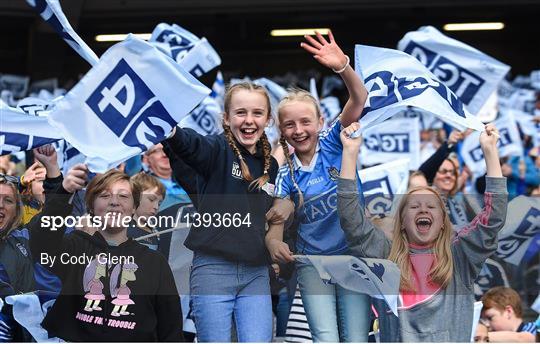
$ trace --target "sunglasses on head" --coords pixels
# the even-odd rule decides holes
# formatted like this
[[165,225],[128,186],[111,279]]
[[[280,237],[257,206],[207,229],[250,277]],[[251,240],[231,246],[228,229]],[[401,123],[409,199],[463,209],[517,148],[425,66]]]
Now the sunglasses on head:
[[11,183],[18,187],[19,184],[19,178],[14,176],[8,175],[7,175],[0,173],[0,183]]

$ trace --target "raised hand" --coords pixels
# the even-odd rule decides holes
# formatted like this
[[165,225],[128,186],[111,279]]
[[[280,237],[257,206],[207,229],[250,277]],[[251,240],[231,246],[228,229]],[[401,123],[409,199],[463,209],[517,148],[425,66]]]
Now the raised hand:
[[492,124],[487,124],[485,127],[485,131],[481,133],[480,138],[480,144],[483,151],[488,150],[486,149],[493,150],[497,151],[497,147],[496,145],[499,138],[499,134],[497,128]]
[[447,142],[450,144],[454,145],[458,142],[464,139],[464,133],[454,129],[450,134]]
[[307,42],[302,42],[301,47],[313,55],[316,60],[323,65],[335,71],[341,70],[348,65],[349,60],[335,41],[331,31],[328,32],[329,43],[319,32],[316,31],[316,39],[308,35],[304,36]]
[[36,180],[41,180],[45,179],[46,173],[46,169],[42,166],[40,162],[36,162],[30,166],[24,173],[22,177],[22,181],[23,180],[25,185],[27,185],[32,182]]
[[341,141],[345,150],[350,150],[358,152],[362,141],[361,136],[355,138],[351,138],[351,135],[361,128],[359,122],[353,122],[353,123],[341,131],[340,136]]
[[85,164],[80,163],[73,166],[68,172],[62,183],[63,188],[69,193],[73,193],[84,188],[86,182],[88,177],[88,170]]
[[47,173],[47,177],[52,178],[58,177],[61,173],[58,165],[57,158],[57,154],[55,149],[52,144],[48,144],[37,148],[33,150],[34,155],[37,160],[45,166]]

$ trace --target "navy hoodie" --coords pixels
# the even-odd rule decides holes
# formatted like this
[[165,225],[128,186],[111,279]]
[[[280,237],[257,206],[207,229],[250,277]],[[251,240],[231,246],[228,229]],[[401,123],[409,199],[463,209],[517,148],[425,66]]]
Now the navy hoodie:
[[[98,230],[93,236],[81,231],[77,231],[64,235],[64,228],[53,231],[48,228],[35,227],[30,230],[30,248],[36,260],[46,255],[57,259],[50,269],[62,280],[62,289],[54,305],[47,315],[42,324],[51,337],[55,336],[68,341],[106,341],[110,342],[157,341],[182,341],[182,317],[179,298],[171,270],[164,256],[130,239],[117,246],[110,246]],[[60,184],[55,192],[46,191],[46,197],[55,198],[51,203],[62,206],[57,216],[68,216],[71,212],[71,207],[68,203],[69,195]],[[76,262],[69,261],[70,259],[81,260]]]
[[[195,171],[201,181],[198,186],[197,204],[198,216],[192,219],[193,225],[184,245],[192,250],[219,256],[232,261],[238,261],[253,265],[264,265],[270,262],[264,239],[266,231],[266,212],[271,208],[273,201],[273,187],[278,168],[276,160],[272,157],[269,172],[270,179],[263,189],[249,188],[250,184],[242,178],[238,157],[234,153],[223,134],[203,136],[191,129],[177,127],[175,135],[163,142],[170,159],[176,159],[173,153]],[[259,141],[256,153],[252,155],[238,143],[236,143],[248,166],[254,180],[263,174],[264,157]],[[201,226],[196,226],[198,219],[204,220],[205,217],[211,221],[200,221]],[[236,218],[235,222],[229,223],[228,218]]]

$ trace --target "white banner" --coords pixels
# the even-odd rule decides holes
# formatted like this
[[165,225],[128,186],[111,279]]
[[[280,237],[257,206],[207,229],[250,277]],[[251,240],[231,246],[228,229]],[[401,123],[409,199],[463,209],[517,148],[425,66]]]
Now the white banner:
[[448,86],[461,100],[472,114],[477,114],[489,97],[496,89],[499,83],[509,71],[510,67],[468,45],[444,35],[432,26],[424,26],[417,30],[406,34],[398,44],[398,49],[412,55],[425,65],[437,78]]
[[360,170],[358,174],[362,184],[362,192],[364,196],[366,208],[372,215],[383,214],[388,215],[392,212],[392,208],[395,201],[395,196],[405,194],[407,190],[409,175],[409,159],[401,159],[399,160]]
[[[0,91],[8,90],[14,98],[20,99],[26,95],[28,91],[28,87],[30,78],[26,76],[14,75],[6,74],[2,74],[0,77]],[[6,104],[11,105],[11,102]]]
[[392,117],[395,119],[400,118],[419,118],[419,128],[421,131],[428,130],[439,129],[443,128],[443,122],[432,114],[428,112],[421,109],[417,108],[411,106]]
[[153,31],[149,42],[165,53],[179,64],[192,75],[198,78],[221,64],[221,60],[219,55],[205,38],[200,38],[183,28],[175,24],[171,25],[164,23],[159,23]]
[[221,71],[218,71],[216,77],[216,78],[212,86],[212,90],[210,96],[215,99],[218,104],[220,107],[220,112],[224,112],[224,98],[226,89],[224,80],[223,75]]
[[481,131],[485,128],[482,122],[468,112],[458,97],[419,61],[410,55],[397,50],[373,47],[361,45],[356,45],[355,52],[355,71],[360,74],[369,93],[363,112],[364,116],[360,120],[362,131],[375,124],[379,123],[403,110],[408,106],[415,106],[431,113],[461,131],[470,128]]
[[367,166],[408,158],[410,170],[416,170],[420,165],[420,143],[419,118],[392,118],[363,131],[363,144],[360,150],[360,164]]
[[[500,136],[497,145],[500,157],[513,156],[513,155],[522,156],[523,154],[523,149],[522,144],[513,114],[510,112],[501,112],[499,118],[493,123],[499,131]],[[463,144],[460,153],[464,162],[469,168],[475,177],[482,176],[486,171],[486,167],[482,150],[479,142],[480,132],[473,132],[463,140]]]
[[337,284],[346,289],[371,296],[385,301],[396,316],[398,315],[397,311],[400,280],[400,271],[397,265],[391,261],[385,259],[359,258],[351,256],[326,256],[308,255],[306,256],[295,256],[296,260],[304,263],[311,264],[316,268],[322,280],[329,283]]
[[0,101],[0,155],[10,154],[14,152],[30,150],[43,145],[54,142],[62,138],[59,132],[47,122],[47,118],[29,115],[20,109],[12,108],[8,106],[4,103]]
[[533,241],[540,233],[540,198],[536,197],[518,196],[509,202],[506,221],[504,226],[498,235],[498,246],[497,255],[505,261],[514,265],[519,266],[528,248]]
[[338,97],[329,96],[321,99],[320,102],[321,113],[324,119],[324,130],[330,127],[335,120],[341,113],[342,109],[340,105]]
[[210,96],[208,96],[187,116],[182,119],[178,125],[183,128],[190,128],[203,135],[219,134],[219,133],[223,132],[221,108],[215,99]]
[[210,90],[166,56],[147,43],[130,35],[126,40],[111,47],[102,57],[97,65],[88,72],[70,92],[58,102],[48,118],[50,123],[61,131],[66,140],[87,157],[90,170],[94,172],[103,172],[136,155],[164,139],[181,119],[187,115],[209,94]]
[[25,0],[29,5],[34,8],[47,23],[53,27],[53,28],[69,46],[73,48],[77,53],[93,66],[97,64],[99,59],[95,53],[90,48],[77,34],[73,29],[62,11],[59,0]]

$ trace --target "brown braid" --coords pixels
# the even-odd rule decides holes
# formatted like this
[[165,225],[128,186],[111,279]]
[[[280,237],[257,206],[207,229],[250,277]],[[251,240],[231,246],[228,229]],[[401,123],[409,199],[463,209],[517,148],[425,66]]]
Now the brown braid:
[[236,145],[233,134],[232,133],[229,126],[224,123],[223,122],[223,127],[225,136],[229,145],[237,157],[238,157],[243,179],[249,182],[253,181],[253,177],[252,177],[246,162],[245,161],[239,149]]
[[298,203],[298,208],[301,208],[303,206],[304,200],[303,194],[295,179],[294,174],[294,167],[292,161],[290,157],[290,154],[286,140],[282,135],[279,140],[280,143],[283,149],[287,164],[288,164],[291,179],[296,189],[297,189],[299,198]]
[[257,187],[259,189],[263,187],[269,180],[269,172],[271,161],[271,147],[266,134],[263,130],[263,134],[261,135],[260,142],[261,142],[264,156],[264,160],[263,175],[253,181],[250,185],[250,189]]

